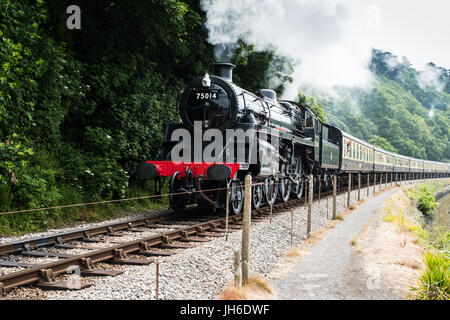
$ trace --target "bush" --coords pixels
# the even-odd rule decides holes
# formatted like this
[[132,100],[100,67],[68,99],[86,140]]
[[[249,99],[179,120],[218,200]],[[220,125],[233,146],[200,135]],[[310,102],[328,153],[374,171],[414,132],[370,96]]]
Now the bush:
[[420,211],[424,214],[429,215],[433,210],[437,208],[437,204],[435,200],[435,197],[431,195],[431,193],[427,190],[425,190],[420,196],[418,199],[418,207]]
[[411,289],[415,294],[415,298],[421,300],[450,300],[450,263],[447,255],[433,252],[427,252],[423,259],[426,267],[420,276],[416,287],[411,287]]
[[436,186],[430,184],[426,184],[420,186],[411,192],[408,192],[408,196],[412,199],[417,200],[417,206],[420,211],[425,215],[429,215],[437,208],[438,204],[435,199],[436,190]]

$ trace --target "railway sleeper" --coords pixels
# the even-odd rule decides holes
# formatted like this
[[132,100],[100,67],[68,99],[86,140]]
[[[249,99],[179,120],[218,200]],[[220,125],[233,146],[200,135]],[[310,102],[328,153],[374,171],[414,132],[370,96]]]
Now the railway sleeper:
[[112,260],[113,262],[118,264],[133,265],[148,265],[154,262],[154,260],[152,259],[144,259],[128,258],[126,254],[123,250],[124,249],[115,249],[115,255],[113,259]]
[[60,237],[56,237],[56,241],[55,246],[56,248],[69,249],[76,249],[80,247],[76,245],[67,244],[64,239],[63,239]]
[[118,237],[122,237],[124,235],[123,232],[118,232],[111,227],[108,227],[107,230],[107,235],[109,236]]
[[184,242],[207,242],[211,241],[210,239],[198,238],[189,237],[189,235],[187,231],[182,231],[181,238],[180,237],[179,241]]
[[167,243],[163,243],[159,245],[156,247],[167,249],[184,249],[193,248],[194,246],[190,244],[181,244]]
[[83,283],[80,281],[76,281],[72,283],[71,281],[57,281],[51,269],[41,269],[42,279],[37,282],[37,287],[38,287],[44,290],[79,290],[87,288],[92,285],[88,283]]
[[175,253],[170,251],[164,250],[153,249],[149,246],[147,242],[141,242],[140,245],[141,248],[139,252],[138,253],[139,255],[148,256],[170,256],[175,254]]
[[81,276],[110,276],[114,277],[123,273],[124,272],[119,270],[101,269],[94,269],[93,267],[93,263],[91,259],[92,258],[82,258],[82,263]]
[[157,247],[167,249],[183,249],[192,248],[193,246],[189,244],[176,244],[172,243],[172,240],[167,236],[162,236],[161,239],[162,242],[159,244],[155,246]]
[[84,236],[82,240],[80,241],[92,243],[96,242],[100,242],[100,240],[92,238],[92,237],[89,231],[85,231],[84,234]]
[[36,264],[25,263],[23,262],[10,261],[0,260],[0,266],[3,267],[16,267],[27,268],[31,268],[37,266]]
[[72,254],[71,254],[55,252],[51,252],[43,251],[45,252],[36,251],[32,251],[24,250],[20,252],[20,255],[26,256],[39,257],[47,257],[66,258],[71,258],[76,256]]
[[209,232],[201,232],[203,233],[198,233],[197,236],[202,237],[223,237],[223,234],[219,233]]

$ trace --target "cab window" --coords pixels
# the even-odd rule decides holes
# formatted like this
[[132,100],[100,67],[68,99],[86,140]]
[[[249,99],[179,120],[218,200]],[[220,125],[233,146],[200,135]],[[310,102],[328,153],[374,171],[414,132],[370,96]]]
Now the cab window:
[[305,126],[308,128],[313,128],[314,126],[314,120],[312,116],[309,112],[306,112],[305,117]]

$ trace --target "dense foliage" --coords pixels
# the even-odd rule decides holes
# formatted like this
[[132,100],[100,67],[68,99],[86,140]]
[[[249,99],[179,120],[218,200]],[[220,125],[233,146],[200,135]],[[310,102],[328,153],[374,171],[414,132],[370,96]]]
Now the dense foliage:
[[[77,1],[82,10],[82,30],[67,30],[66,25],[68,1],[18,1],[0,0],[0,211],[123,197],[139,189],[133,174],[136,164],[143,159],[155,157],[160,149],[164,124],[178,120],[176,105],[177,97],[186,81],[209,67],[213,61],[212,50],[205,40],[206,36],[202,24],[203,15],[196,1],[155,0],[149,1]],[[22,219],[34,219],[38,227],[46,222],[38,213]],[[8,224],[15,224],[17,218],[3,217],[1,223],[5,231]]]

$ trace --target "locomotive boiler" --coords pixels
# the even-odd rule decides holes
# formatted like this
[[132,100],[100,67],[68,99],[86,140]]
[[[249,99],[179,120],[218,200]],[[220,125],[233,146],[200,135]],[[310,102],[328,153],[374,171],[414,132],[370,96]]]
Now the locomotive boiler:
[[216,63],[213,76],[207,74],[192,81],[181,93],[179,104],[181,123],[168,125],[165,130],[162,150],[158,161],[148,161],[139,165],[137,174],[148,179],[155,178],[161,182],[168,177],[170,188],[170,204],[175,211],[182,211],[188,203],[216,208],[224,208],[226,201],[226,187],[230,190],[230,207],[235,214],[241,211],[243,203],[243,177],[249,172],[257,183],[252,189],[252,204],[257,209],[264,203],[273,203],[278,198],[282,201],[287,201],[291,196],[301,198],[303,190],[303,178],[312,171],[319,160],[320,136],[319,122],[313,113],[293,102],[277,100],[276,93],[269,89],[261,89],[252,93],[234,84],[232,79],[233,65],[229,63]]

